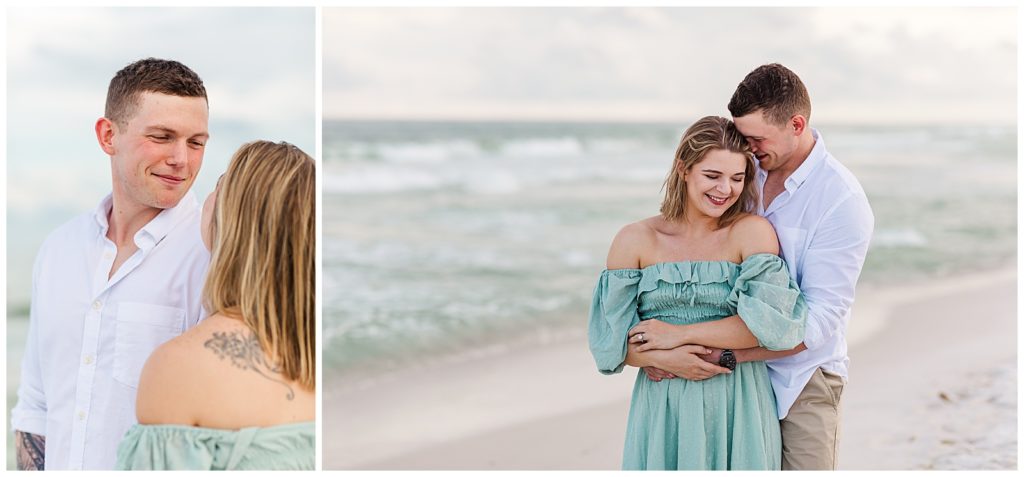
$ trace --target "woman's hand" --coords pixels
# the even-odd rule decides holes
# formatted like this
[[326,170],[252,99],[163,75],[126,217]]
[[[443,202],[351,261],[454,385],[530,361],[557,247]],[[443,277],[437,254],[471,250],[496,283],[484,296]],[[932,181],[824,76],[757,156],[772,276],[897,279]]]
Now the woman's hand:
[[672,379],[678,377],[673,374],[655,367],[651,366],[641,368],[646,374],[649,379],[656,382],[659,382],[664,379]]
[[640,352],[657,349],[664,350],[672,349],[680,346],[686,344],[685,330],[684,325],[675,325],[654,319],[642,321],[638,324],[629,330],[629,344],[638,344],[636,351]]
[[703,380],[719,374],[728,374],[732,372],[726,368],[708,362],[702,357],[712,352],[711,350],[699,345],[685,345],[671,350],[658,350],[650,352],[652,365],[661,370],[682,378],[692,380]]

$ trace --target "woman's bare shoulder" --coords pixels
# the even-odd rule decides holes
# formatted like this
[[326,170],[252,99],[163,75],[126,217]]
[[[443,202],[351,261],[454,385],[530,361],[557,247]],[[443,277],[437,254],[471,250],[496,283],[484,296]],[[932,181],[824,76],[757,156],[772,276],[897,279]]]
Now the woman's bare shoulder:
[[651,250],[656,243],[658,220],[663,220],[659,215],[628,224],[621,228],[614,238],[608,254],[606,266],[609,269],[639,268],[643,252]]
[[730,227],[729,234],[730,242],[738,249],[743,259],[751,255],[762,253],[779,254],[779,245],[777,235],[773,226],[767,219],[755,214],[747,214],[737,219]]
[[194,425],[197,418],[194,407],[190,403],[196,399],[196,394],[202,395],[216,379],[217,374],[211,367],[211,362],[215,359],[209,350],[212,337],[244,325],[221,315],[212,315],[181,335],[166,342],[156,348],[147,360],[140,375],[136,405],[137,418],[141,424],[177,424]]
[[194,416],[190,415],[187,409],[180,405],[182,396],[190,382],[187,377],[192,367],[193,358],[188,351],[186,335],[182,335],[163,344],[151,353],[144,366],[140,375],[136,401],[136,411],[138,422],[145,424],[173,424],[194,425]]
[[235,429],[248,426],[264,426],[313,419],[315,407],[315,394],[313,390],[306,390],[281,375],[277,365],[264,351],[255,333],[241,320],[221,315],[213,315],[179,337],[166,343],[156,350],[146,365],[140,385],[137,408],[140,422],[182,424],[225,429]]

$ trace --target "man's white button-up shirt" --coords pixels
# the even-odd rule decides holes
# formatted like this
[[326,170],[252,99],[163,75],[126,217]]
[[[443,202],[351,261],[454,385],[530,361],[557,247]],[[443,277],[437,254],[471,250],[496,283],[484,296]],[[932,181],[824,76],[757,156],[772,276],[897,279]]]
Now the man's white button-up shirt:
[[[765,210],[762,202],[758,212],[772,223],[779,237],[781,252],[808,305],[808,312],[804,343],[809,349],[789,357],[766,361],[777,400],[779,418],[783,419],[818,367],[847,378],[849,360],[847,354],[846,334],[857,281],[865,260],[874,225],[874,217],[863,189],[853,174],[827,151],[824,140],[816,130],[811,131],[817,141],[805,162],[785,180],[784,189]],[[768,174],[758,168],[757,182],[762,191]]]
[[106,237],[112,201],[109,194],[93,212],[81,215],[52,232],[41,247],[34,263],[29,333],[23,360],[17,403],[10,419],[15,430],[45,436],[45,469],[113,469],[117,446],[128,428],[136,422],[135,405],[137,384],[143,364],[156,347],[181,333],[202,319],[201,291],[210,257],[200,238],[200,210],[194,194],[189,191],[176,207],[164,210],[133,236],[138,250],[108,278],[117,251],[114,243]]

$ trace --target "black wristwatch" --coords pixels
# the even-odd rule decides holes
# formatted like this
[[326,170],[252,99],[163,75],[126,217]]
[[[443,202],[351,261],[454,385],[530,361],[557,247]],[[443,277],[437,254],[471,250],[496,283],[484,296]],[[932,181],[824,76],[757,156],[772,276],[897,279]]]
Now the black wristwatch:
[[724,349],[721,354],[718,363],[721,366],[730,370],[735,370],[737,362],[733,351],[729,349]]

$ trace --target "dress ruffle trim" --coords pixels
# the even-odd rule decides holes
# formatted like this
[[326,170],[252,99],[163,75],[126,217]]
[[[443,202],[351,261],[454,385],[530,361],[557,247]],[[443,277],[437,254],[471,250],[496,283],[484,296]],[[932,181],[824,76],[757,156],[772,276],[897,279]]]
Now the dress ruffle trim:
[[643,276],[639,284],[639,293],[645,293],[657,289],[660,281],[670,284],[687,284],[702,285],[729,282],[731,278],[737,274],[739,265],[726,261],[685,261],[683,262],[665,262],[652,265],[643,269]]
[[315,425],[311,421],[258,428],[248,428],[237,431],[195,427],[179,425],[134,425],[126,433],[118,449],[118,469],[125,470],[139,469],[170,470],[229,470],[238,468],[274,470],[279,469],[313,469],[315,457]]

